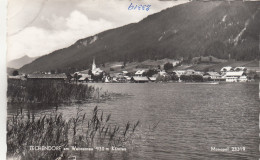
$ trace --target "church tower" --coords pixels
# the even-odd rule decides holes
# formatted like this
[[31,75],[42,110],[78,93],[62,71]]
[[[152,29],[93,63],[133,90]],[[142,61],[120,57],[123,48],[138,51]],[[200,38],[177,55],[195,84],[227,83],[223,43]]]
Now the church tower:
[[96,70],[95,58],[93,58],[92,71]]

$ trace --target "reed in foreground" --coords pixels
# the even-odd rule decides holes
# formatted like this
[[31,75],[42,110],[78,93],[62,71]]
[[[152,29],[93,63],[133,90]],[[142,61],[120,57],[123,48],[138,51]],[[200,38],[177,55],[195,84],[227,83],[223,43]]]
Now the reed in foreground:
[[[128,142],[129,142],[134,135],[136,129],[139,124],[139,121],[133,124],[129,122],[123,127],[118,125],[109,123],[112,114],[105,116],[101,110],[95,107],[89,119],[85,114],[81,114],[80,109],[77,113],[76,117],[69,119],[71,120],[66,121],[61,114],[57,114],[35,118],[35,114],[28,112],[23,114],[23,110],[18,111],[7,123],[7,157],[17,158],[22,160],[37,159],[37,160],[44,159],[64,159],[68,157],[68,151],[63,150],[69,146],[84,147],[107,146],[107,147],[116,146],[124,146]],[[32,146],[57,146],[54,150],[41,149],[39,150],[32,149]]]

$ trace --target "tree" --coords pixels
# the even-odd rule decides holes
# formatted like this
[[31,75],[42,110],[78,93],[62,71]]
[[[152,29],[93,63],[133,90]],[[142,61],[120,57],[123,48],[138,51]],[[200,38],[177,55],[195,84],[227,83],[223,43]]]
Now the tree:
[[235,71],[241,71],[241,69],[240,68],[236,68]]
[[88,72],[88,75],[92,75],[92,71],[91,68]]
[[168,62],[169,63],[164,64],[164,70],[166,71],[172,69],[173,69],[173,64]]
[[153,75],[158,73],[158,71],[154,69],[150,69],[146,72],[146,76],[150,77],[153,76]]
[[72,78],[74,78],[68,73],[66,73],[67,79],[70,84]]
[[14,76],[20,75],[18,74],[20,73],[16,70],[14,70],[12,74]]
[[201,55],[198,60],[198,61],[200,64],[202,60]]
[[190,53],[187,60],[188,63],[191,63],[192,61],[192,55]]
[[76,81],[77,84],[78,80],[79,79],[83,76],[77,74],[76,72],[73,77]]
[[55,70],[51,70],[51,72],[50,70],[51,74],[55,74]]
[[179,79],[179,77],[175,74],[173,74],[172,73],[171,78],[173,81],[178,81]]

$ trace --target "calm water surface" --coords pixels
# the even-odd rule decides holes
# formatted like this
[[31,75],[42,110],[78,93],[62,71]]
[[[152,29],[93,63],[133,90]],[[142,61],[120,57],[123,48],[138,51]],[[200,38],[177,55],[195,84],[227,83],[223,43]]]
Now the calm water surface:
[[[142,139],[138,140],[138,145],[128,154],[119,155],[120,159],[170,160],[209,159],[217,160],[222,159],[251,159],[258,159],[258,148],[259,144],[258,131],[258,122],[259,104],[258,95],[259,89],[257,83],[231,83],[216,85],[173,83],[157,83],[135,84],[129,83],[120,84],[112,83],[108,84],[101,83],[90,84],[99,87],[104,91],[119,93],[129,95],[124,96],[101,103],[91,103],[80,106],[84,111],[89,112],[97,105],[107,114],[112,113],[112,121],[123,126],[127,121],[134,122],[141,120],[141,125],[138,132],[144,133],[150,125],[160,122],[155,131],[148,134],[142,135]],[[63,113],[67,117],[74,117],[78,106],[75,105],[71,106],[64,106],[59,108],[59,112]],[[245,147],[246,151],[234,152],[212,152],[211,147],[225,148],[228,147]],[[54,109],[51,107],[47,108],[35,108],[35,112],[39,114],[49,112]],[[15,113],[15,107],[8,107],[8,114]],[[118,155],[110,155],[109,159],[118,159]],[[88,159],[83,155],[77,155],[78,159]],[[108,159],[103,157],[98,157],[98,159]]]

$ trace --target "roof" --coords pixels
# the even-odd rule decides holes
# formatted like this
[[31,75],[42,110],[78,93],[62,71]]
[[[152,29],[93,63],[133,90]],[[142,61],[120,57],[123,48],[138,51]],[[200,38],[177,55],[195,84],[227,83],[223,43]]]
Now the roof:
[[85,80],[87,78],[91,78],[91,75],[86,74],[82,74],[80,78],[78,79],[81,80]]
[[203,72],[197,71],[196,70],[194,74],[197,75],[203,75]]
[[141,77],[135,76],[133,77],[134,81],[148,81],[150,80],[146,77]]
[[30,74],[26,77],[29,79],[66,79],[67,77],[64,73],[62,74]]
[[224,71],[225,68],[227,72],[228,71],[229,71],[233,68],[230,66],[225,66],[227,67],[223,67],[220,71]]
[[74,73],[83,74],[88,74],[89,72],[89,68],[88,70],[78,71],[80,72],[76,72]]
[[193,70],[187,70],[185,73],[185,75],[192,75],[196,72]]
[[237,67],[233,70],[238,70],[236,69],[242,70],[246,69],[246,67]]
[[217,72],[207,72],[207,74],[209,74],[211,76],[219,76],[221,75]]
[[175,72],[178,73],[176,72],[181,73],[185,73],[187,71],[185,70],[176,70],[172,71]]
[[144,70],[139,70],[134,74],[138,74],[139,75],[144,73],[146,71]]
[[242,76],[244,72],[243,71],[240,71],[236,72],[227,72],[225,76]]
[[124,75],[121,73],[112,73],[111,72],[110,77],[119,77]]
[[149,78],[151,81],[155,81],[156,79],[156,77],[149,77]]
[[122,71],[122,73],[127,74],[129,72],[127,71]]
[[24,77],[20,75],[16,75],[18,76],[8,76],[9,79],[22,79]]

